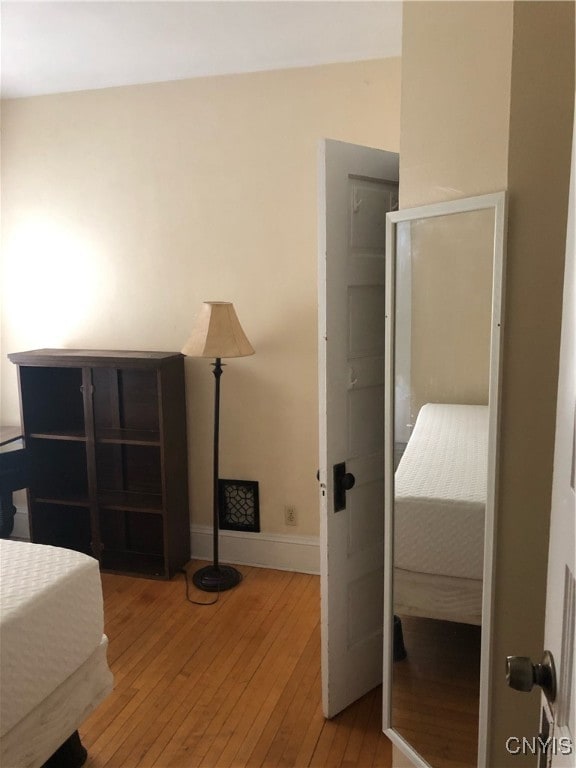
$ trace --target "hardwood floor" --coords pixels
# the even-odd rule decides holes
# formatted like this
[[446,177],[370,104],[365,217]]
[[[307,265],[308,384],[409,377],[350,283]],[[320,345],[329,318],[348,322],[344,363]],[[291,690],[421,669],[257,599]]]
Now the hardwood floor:
[[476,626],[421,618],[402,617],[404,639],[408,655],[406,659],[393,665],[392,721],[400,734],[406,738],[427,761],[436,768],[473,768],[477,765],[481,628]]
[[[324,720],[321,708],[319,608],[319,578],[314,576],[240,566],[244,579],[239,587],[221,594],[216,605],[198,606],[186,601],[183,574],[168,582],[103,574],[106,632],[110,640],[109,661],[115,677],[115,690],[85,722],[79,733],[90,755],[85,768],[231,768],[269,766],[330,768],[334,767],[391,768],[391,744],[381,732],[381,689],[372,691],[331,721]],[[209,602],[214,596],[191,588],[191,598]]]

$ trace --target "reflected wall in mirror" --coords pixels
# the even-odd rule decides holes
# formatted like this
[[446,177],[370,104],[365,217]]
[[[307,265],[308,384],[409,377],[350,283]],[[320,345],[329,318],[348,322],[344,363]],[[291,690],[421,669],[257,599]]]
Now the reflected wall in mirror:
[[389,248],[387,406],[387,556],[385,669],[389,670],[384,721],[397,744],[422,765],[445,768],[456,765],[465,768],[481,765],[485,723],[482,711],[482,669],[487,668],[485,642],[490,590],[486,575],[492,556],[504,205],[503,193],[388,214]]

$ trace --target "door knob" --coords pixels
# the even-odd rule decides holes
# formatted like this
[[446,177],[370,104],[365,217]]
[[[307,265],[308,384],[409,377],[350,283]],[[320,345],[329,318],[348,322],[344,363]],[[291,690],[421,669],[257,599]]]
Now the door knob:
[[550,702],[554,702],[556,697],[556,675],[553,657],[549,651],[545,651],[540,664],[533,664],[529,657],[515,656],[508,656],[506,662],[506,679],[509,686],[517,691],[530,692],[535,684],[540,686]]
[[346,472],[346,467],[345,462],[337,464],[333,466],[333,476],[334,512],[340,511],[346,508],[346,492],[352,489],[355,484],[355,477],[352,473]]
[[345,491],[351,490],[355,484],[355,476],[351,473],[345,473],[342,478],[342,486]]

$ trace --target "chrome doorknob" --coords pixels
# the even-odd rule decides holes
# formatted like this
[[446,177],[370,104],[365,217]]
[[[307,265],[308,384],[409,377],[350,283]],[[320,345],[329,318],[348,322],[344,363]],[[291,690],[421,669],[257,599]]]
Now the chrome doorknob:
[[508,656],[506,662],[506,679],[509,686],[517,691],[530,692],[535,684],[540,686],[550,702],[554,701],[556,697],[556,676],[553,656],[549,651],[545,651],[540,664],[533,664],[529,657],[515,656]]

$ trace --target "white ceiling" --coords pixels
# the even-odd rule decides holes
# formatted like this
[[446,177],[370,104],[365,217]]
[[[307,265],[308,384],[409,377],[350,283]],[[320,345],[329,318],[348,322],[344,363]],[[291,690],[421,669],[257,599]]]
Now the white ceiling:
[[87,2],[80,0],[69,2],[1,0],[1,96],[7,98],[171,80],[202,76],[314,65],[401,55],[402,3],[396,0],[368,2],[361,0],[286,0],[263,2],[256,0],[167,1]]

